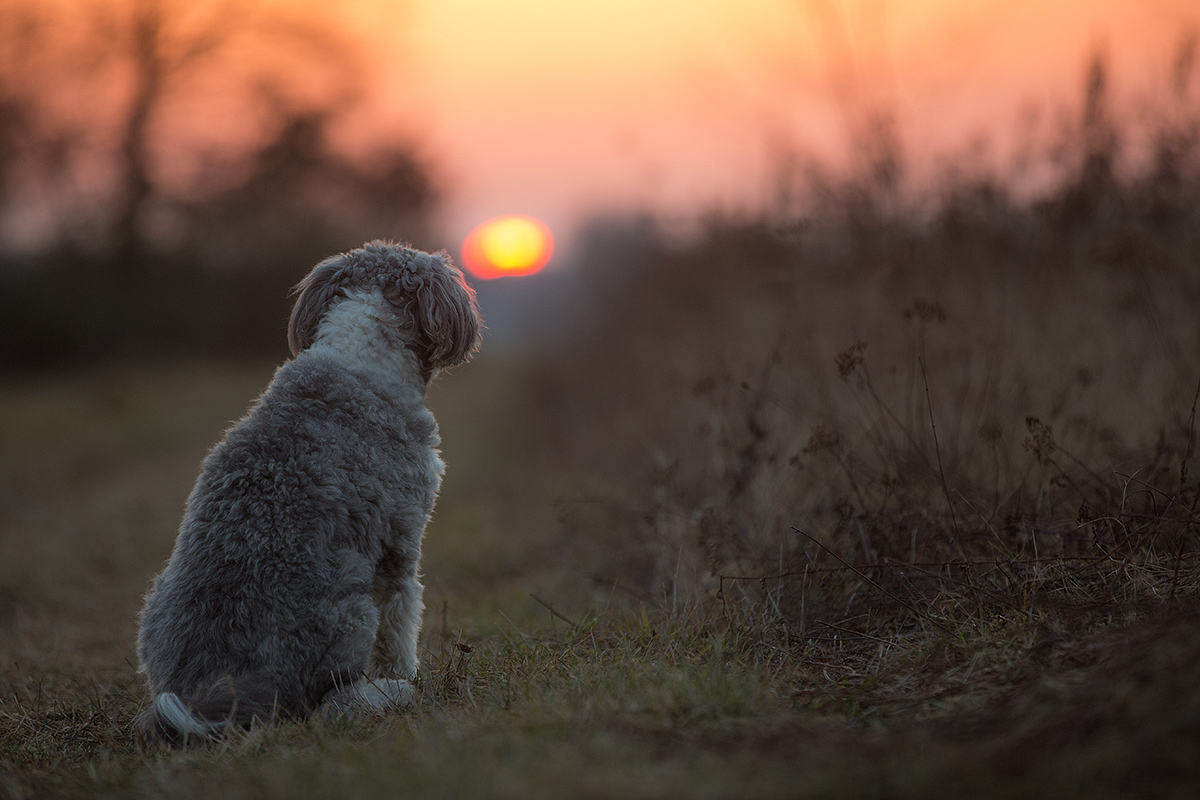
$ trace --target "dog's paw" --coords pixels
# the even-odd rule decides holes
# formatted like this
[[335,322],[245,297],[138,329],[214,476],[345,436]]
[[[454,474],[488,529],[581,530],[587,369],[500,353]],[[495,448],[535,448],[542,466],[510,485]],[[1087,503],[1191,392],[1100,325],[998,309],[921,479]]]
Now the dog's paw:
[[363,678],[351,685],[337,689],[326,696],[320,711],[327,717],[352,716],[357,713],[368,712],[381,712],[399,709],[411,705],[415,695],[415,689],[411,681],[400,678]]

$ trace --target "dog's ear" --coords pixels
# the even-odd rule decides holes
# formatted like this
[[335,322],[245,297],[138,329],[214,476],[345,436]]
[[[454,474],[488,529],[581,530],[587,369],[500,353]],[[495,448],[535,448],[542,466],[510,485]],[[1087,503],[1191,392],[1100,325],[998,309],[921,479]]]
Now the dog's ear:
[[293,357],[311,345],[316,334],[320,321],[334,299],[341,295],[345,282],[346,255],[336,255],[321,262],[291,291],[297,298],[290,317],[288,329],[288,343]]
[[463,275],[453,264],[449,255],[443,251],[436,254],[414,253],[412,268],[403,271],[398,281],[399,301],[404,305],[413,325],[414,343],[423,360],[427,381],[435,370],[464,362],[479,346],[483,327],[474,290],[467,284]]

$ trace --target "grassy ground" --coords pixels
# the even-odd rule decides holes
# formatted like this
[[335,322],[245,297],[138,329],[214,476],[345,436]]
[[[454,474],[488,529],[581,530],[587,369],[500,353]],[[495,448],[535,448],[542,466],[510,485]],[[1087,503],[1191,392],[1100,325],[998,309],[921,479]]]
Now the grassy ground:
[[269,378],[270,367],[209,364],[104,368],[76,376],[8,383],[0,394],[3,506],[0,510],[0,794],[6,797],[79,796],[375,797],[444,796],[744,797],[1181,796],[1200,779],[1187,745],[1200,730],[1200,610],[1192,594],[1061,608],[970,603],[927,595],[916,618],[864,628],[852,621],[800,630],[773,623],[760,609],[711,596],[652,597],[630,576],[628,589],[584,572],[579,551],[563,543],[563,499],[596,489],[575,463],[549,472],[516,446],[524,370],[486,358],[442,379],[430,399],[441,418],[450,473],[427,544],[428,605],[422,702],[406,714],[347,725],[312,722],[261,730],[185,753],[138,742],[130,722],[146,695],[133,667],[134,618],[147,581],[169,552],[178,513],[205,450]]
[[[1078,114],[1063,116],[1060,137],[1007,167],[951,162],[944,184],[918,189],[907,175],[903,146],[885,108],[854,133],[851,173],[836,179],[817,163],[781,175],[775,206],[753,218],[697,221],[694,241],[660,232],[651,221],[600,225],[582,245],[574,289],[588,307],[553,311],[572,322],[518,358],[488,349],[431,390],[450,469],[425,546],[426,609],[419,702],[401,715],[256,728],[186,752],[140,741],[131,723],[148,698],[133,662],[137,615],[143,592],[168,554],[202,455],[270,379],[271,364],[234,362],[137,362],[39,378],[0,377],[0,800],[76,795],[107,798],[1191,798],[1200,795],[1200,86],[1193,32],[1183,30],[1169,85],[1138,107],[1138,120],[1115,120],[1103,59],[1091,64]],[[45,331],[67,329],[59,359],[79,362],[124,344],[142,355],[207,347],[227,352],[264,333],[271,273],[217,279],[161,272],[136,295],[73,272],[15,272],[9,361],[23,366],[47,353]],[[157,296],[207,295],[226,317],[166,312]],[[53,276],[67,273],[88,313],[71,313]]]
[[[1200,371],[1200,125],[1194,35],[1182,37],[1171,85],[1134,125],[1147,159],[1125,163],[1126,131],[1110,116],[1103,59],[1094,61],[1078,119],[1065,119],[1061,139],[1006,180],[970,168],[927,195],[905,187],[903,149],[888,124],[865,126],[858,168],[836,182],[818,165],[781,177],[779,207],[747,220],[706,219],[689,242],[642,222],[599,226],[582,246],[575,288],[588,306],[556,313],[574,324],[518,356],[490,349],[430,390],[450,471],[425,545],[426,603],[419,702],[403,714],[339,723],[315,721],[267,726],[184,752],[138,740],[131,722],[147,699],[133,661],[140,596],[169,553],[180,514],[203,454],[270,379],[271,365],[206,362],[112,365],[59,376],[0,381],[0,797],[426,797],[1189,798],[1200,792],[1200,463],[1195,450]],[[1013,196],[1044,171],[1056,184],[1028,203]],[[19,302],[31,328],[59,326]],[[267,318],[256,304],[247,317],[257,331]]]
[[[147,581],[168,555],[180,509],[204,451],[270,377],[270,368],[207,364],[101,369],[79,376],[9,383],[0,396],[3,419],[2,659],[0,717],[0,790],[5,796],[96,795],[348,796],[395,796],[397,792],[436,796],[525,796],[533,792],[637,794],[673,786],[736,791],[745,775],[767,787],[781,781],[786,766],[750,752],[729,759],[704,747],[673,747],[674,713],[717,721],[770,702],[772,682],[754,673],[730,676],[713,664],[712,646],[702,628],[659,637],[648,618],[596,618],[597,609],[563,609],[579,617],[568,624],[531,597],[553,604],[556,590],[573,579],[537,553],[538,537],[510,530],[511,505],[491,496],[521,482],[512,457],[505,457],[504,418],[514,411],[505,398],[505,365],[481,361],[476,372],[446,377],[433,398],[443,420],[451,476],[428,540],[425,703],[409,715],[347,727],[314,723],[256,732],[204,750],[181,753],[139,743],[130,724],[145,695],[134,668],[135,616]],[[548,498],[528,497],[531,524],[546,526],[554,513]]]
[[681,243],[642,224],[613,229],[586,245],[576,295],[589,303],[565,329],[517,354],[497,347],[434,384],[429,399],[442,427],[448,476],[426,541],[427,588],[419,703],[405,713],[347,723],[314,721],[267,726],[184,752],[139,741],[131,723],[147,698],[133,662],[141,595],[169,553],[184,501],[204,453],[270,379],[272,365],[211,362],[137,363],[0,383],[0,799],[40,797],[878,797],[1193,797],[1200,789],[1200,466],[1196,454],[1200,336],[1199,135],[1144,182],[1118,183],[1100,152],[1078,159],[1081,173],[1039,204],[1012,205],[999,185],[949,187],[937,209],[897,206],[889,186],[833,186],[818,216],[706,221],[695,240]]

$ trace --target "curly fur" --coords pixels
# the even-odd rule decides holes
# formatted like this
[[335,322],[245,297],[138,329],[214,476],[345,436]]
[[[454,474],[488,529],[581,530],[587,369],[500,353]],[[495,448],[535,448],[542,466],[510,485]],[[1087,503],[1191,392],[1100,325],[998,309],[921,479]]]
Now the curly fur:
[[445,254],[432,255],[385,242],[376,242],[321,262],[299,285],[288,333],[294,359],[281,366],[264,394],[206,458],[187,505],[172,556],[145,598],[137,651],[154,700],[141,719],[145,731],[178,743],[218,735],[229,725],[246,726],[256,720],[302,716],[316,709],[384,708],[408,703],[418,666],[417,643],[423,609],[419,568],[421,541],[443,474],[437,425],[424,403],[426,386],[440,368],[464,362],[478,348],[481,326],[474,294]]

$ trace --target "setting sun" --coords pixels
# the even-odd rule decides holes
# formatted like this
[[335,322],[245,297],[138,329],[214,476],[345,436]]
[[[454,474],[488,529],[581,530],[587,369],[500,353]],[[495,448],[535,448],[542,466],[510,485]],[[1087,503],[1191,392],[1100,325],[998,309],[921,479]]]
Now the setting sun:
[[522,215],[506,215],[487,220],[473,229],[463,242],[462,257],[464,264],[474,276],[485,279],[533,274],[543,268],[553,255],[553,239],[548,227],[538,219]]

